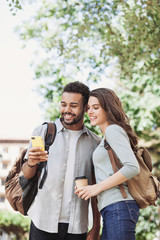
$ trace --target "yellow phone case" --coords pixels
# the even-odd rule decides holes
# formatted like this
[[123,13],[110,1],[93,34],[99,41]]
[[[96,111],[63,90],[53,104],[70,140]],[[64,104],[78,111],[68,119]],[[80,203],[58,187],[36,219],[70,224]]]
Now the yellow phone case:
[[31,138],[32,146],[35,147],[41,147],[42,149],[40,150],[45,151],[43,140],[41,136],[32,136]]

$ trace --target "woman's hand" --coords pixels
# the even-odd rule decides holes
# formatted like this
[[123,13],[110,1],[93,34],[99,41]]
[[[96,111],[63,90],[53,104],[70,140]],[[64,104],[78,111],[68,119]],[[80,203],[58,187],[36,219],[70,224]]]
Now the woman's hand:
[[117,171],[116,173],[106,179],[101,182],[98,183],[98,184],[83,186],[85,187],[80,187],[76,188],[76,189],[75,193],[80,197],[85,200],[87,200],[92,197],[97,195],[102,192],[114,187],[122,183],[127,181],[129,179],[122,175],[120,171]]
[[80,197],[85,200],[87,200],[92,197],[97,195],[101,192],[100,188],[98,184],[93,184],[95,185],[89,185],[82,187],[76,188],[76,189],[75,193],[79,196],[77,197]]

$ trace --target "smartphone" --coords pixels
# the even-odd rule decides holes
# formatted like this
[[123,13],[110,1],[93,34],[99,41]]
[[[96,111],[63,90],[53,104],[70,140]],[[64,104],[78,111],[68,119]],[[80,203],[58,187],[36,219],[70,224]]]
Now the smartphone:
[[35,147],[41,147],[42,148],[41,151],[45,151],[43,140],[41,136],[32,136],[31,138],[32,146]]

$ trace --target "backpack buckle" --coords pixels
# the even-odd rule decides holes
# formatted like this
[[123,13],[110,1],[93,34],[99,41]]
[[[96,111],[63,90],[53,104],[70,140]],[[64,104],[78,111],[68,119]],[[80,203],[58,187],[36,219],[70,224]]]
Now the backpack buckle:
[[105,138],[104,143],[104,148],[108,150],[112,149],[111,148],[107,141],[106,140]]

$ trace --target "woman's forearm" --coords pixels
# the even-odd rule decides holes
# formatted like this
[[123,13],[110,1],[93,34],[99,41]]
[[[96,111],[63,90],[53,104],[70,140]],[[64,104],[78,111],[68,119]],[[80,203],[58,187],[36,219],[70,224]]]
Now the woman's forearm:
[[97,184],[97,186],[99,189],[99,193],[111,188],[121,184],[127,181],[129,179],[127,178],[118,171],[119,172],[117,172],[108,178]]

